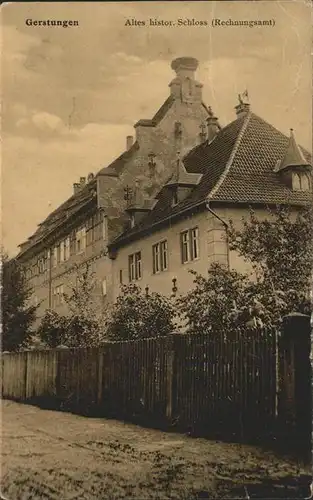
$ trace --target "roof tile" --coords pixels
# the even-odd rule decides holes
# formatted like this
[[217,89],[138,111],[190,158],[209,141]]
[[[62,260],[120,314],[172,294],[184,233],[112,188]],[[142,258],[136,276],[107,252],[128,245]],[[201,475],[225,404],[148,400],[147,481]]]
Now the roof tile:
[[[184,164],[188,172],[203,174],[201,180],[184,201],[172,208],[172,194],[165,184],[158,196],[158,201],[151,213],[144,217],[138,225],[126,231],[113,242],[113,246],[123,242],[149,228],[183,211],[194,208],[208,198],[213,201],[228,202],[242,202],[252,204],[273,204],[288,203],[301,206],[312,202],[312,192],[291,191],[283,182],[280,177],[274,170],[277,163],[283,158],[287,148],[289,139],[271,125],[253,113],[249,113],[239,117],[221,130],[212,142],[206,142],[196,147],[187,154],[184,159]],[[307,162],[311,163],[311,155],[302,148],[300,148]]]

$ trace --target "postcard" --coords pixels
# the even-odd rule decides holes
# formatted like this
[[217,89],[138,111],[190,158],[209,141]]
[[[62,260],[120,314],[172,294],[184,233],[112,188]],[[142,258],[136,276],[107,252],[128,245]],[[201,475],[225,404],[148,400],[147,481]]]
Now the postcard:
[[310,337],[312,270],[312,6],[306,1],[195,1],[97,2],[6,2],[2,8],[2,381],[2,498],[92,499],[309,498],[311,494],[311,430],[312,423]]

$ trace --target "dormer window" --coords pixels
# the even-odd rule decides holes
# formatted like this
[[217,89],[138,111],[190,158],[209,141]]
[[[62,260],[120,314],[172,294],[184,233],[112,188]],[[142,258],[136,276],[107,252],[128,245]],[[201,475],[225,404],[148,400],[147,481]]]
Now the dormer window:
[[175,206],[178,204],[178,196],[177,189],[174,189],[173,192],[172,206],[174,207]]
[[296,191],[310,191],[311,187],[309,174],[302,172],[300,173],[293,173],[292,180],[292,189]]
[[192,173],[187,172],[184,166],[183,162],[180,157],[180,153],[178,151],[177,158],[173,166],[173,172],[172,176],[169,180],[164,187],[170,190],[172,199],[172,206],[174,206],[181,202],[189,195],[192,190],[200,181],[202,177],[202,174]]
[[301,182],[300,175],[297,173],[295,173],[294,172],[292,181],[293,180],[292,184],[293,190],[301,190]]
[[302,174],[301,179],[301,185],[302,191],[310,191],[311,189],[311,185],[310,180],[311,180],[308,174]]

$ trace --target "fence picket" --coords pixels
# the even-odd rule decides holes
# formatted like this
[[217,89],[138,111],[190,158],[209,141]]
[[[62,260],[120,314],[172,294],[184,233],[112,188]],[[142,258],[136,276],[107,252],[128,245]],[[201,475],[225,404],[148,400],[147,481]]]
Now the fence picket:
[[61,401],[74,402],[79,406],[98,405],[113,407],[116,415],[130,416],[139,411],[144,414],[170,419],[177,417],[181,426],[188,428],[198,423],[204,424],[209,419],[211,423],[226,418],[229,408],[246,417],[251,413],[264,422],[275,414],[275,345],[273,335],[255,332],[251,338],[244,338],[237,332],[228,340],[203,334],[195,335],[174,334],[166,338],[147,339],[124,342],[108,343],[100,348],[37,351],[3,354],[3,371],[2,375],[3,397],[24,400],[33,396],[57,398]]

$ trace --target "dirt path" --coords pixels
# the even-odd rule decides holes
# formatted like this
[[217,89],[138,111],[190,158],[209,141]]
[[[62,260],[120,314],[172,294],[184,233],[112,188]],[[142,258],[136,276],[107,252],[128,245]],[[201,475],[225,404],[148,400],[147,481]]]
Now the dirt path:
[[32,406],[3,401],[2,406],[2,492],[8,500],[47,499],[131,499],[146,500],[151,499],[240,498],[257,498],[254,485],[261,482],[265,485],[260,496],[266,499],[266,484],[275,483],[278,498],[297,497],[295,487],[287,491],[281,485],[291,479],[296,484],[303,475],[311,472],[296,464],[254,447],[190,438],[184,435],[172,434],[140,427],[113,420],[85,418],[70,414],[44,410]]

